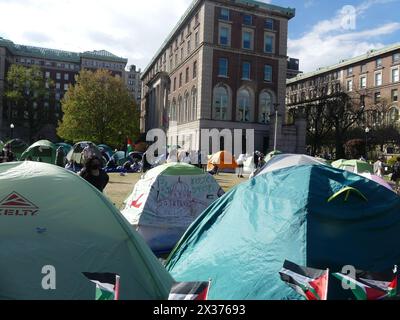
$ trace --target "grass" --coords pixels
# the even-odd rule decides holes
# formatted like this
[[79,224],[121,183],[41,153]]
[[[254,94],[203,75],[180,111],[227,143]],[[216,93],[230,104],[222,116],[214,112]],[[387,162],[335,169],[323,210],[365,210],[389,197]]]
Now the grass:
[[[138,173],[128,174],[124,176],[121,176],[117,173],[110,173],[110,180],[105,190],[105,194],[114,204],[118,209],[122,209],[123,202],[129,195],[133,190],[134,186],[138,180],[140,180],[142,173]],[[225,173],[220,173],[218,176],[214,176],[221,187],[225,191],[227,191],[238,184],[247,180],[246,178],[242,179],[238,178],[235,174]]]

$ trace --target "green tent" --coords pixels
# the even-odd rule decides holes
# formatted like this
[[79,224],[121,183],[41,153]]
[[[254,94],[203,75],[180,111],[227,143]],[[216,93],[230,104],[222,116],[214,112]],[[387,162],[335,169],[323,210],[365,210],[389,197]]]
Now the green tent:
[[5,145],[11,145],[11,150],[14,154],[17,160],[19,160],[19,159],[22,154],[26,149],[28,146],[28,144],[22,140],[20,139],[13,139],[11,140],[6,142]]
[[373,166],[365,161],[359,160],[339,160],[332,163],[332,166],[340,169],[359,174],[364,173],[368,173],[373,174]]
[[[384,271],[400,264],[400,249],[398,245],[400,230],[400,197],[375,182],[355,174],[323,165],[305,165],[286,168],[260,175],[237,186],[215,202],[191,225],[170,256],[167,262],[167,268],[177,281],[205,281],[212,279],[209,299],[234,300],[250,299],[265,300],[300,299],[302,298],[281,281],[278,273],[286,259],[301,265],[321,269],[329,268],[331,272],[340,271],[344,265],[351,265],[359,269],[374,272]],[[352,292],[343,290],[340,282],[330,279],[329,299],[348,299]]]
[[115,161],[118,166],[122,166],[128,159],[124,151],[116,151],[112,156],[112,157]]
[[38,161],[39,157],[41,160],[41,162],[43,162],[51,164],[55,164],[55,162],[57,147],[51,142],[47,140],[41,140],[36,142],[26,149],[22,154],[18,160],[22,161],[30,159],[32,161]]
[[107,160],[109,160],[112,156],[114,153],[114,152],[111,147],[110,147],[107,145],[103,144],[99,144],[98,147],[101,152],[103,152],[103,151],[107,154],[108,158]]
[[282,152],[277,150],[273,151],[272,151],[265,156],[264,161],[267,162],[273,158],[274,156],[282,154]]
[[[0,299],[52,299],[73,300],[78,299],[93,300],[95,296],[95,286],[81,272],[112,272],[120,275],[120,299],[167,299],[173,280],[142,239],[132,228],[110,201],[91,185],[77,175],[57,166],[42,163],[25,161],[17,163],[0,164],[0,260]],[[56,271],[56,290],[43,290],[41,283],[46,274],[41,274],[44,266],[53,266]]]
[[98,158],[102,159],[102,156],[100,151],[96,145],[92,142],[88,141],[83,141],[75,144],[72,148],[68,153],[66,157],[68,161],[73,161],[77,164],[80,165],[84,165],[85,160],[84,157],[83,152],[86,147],[89,147],[89,151],[91,155],[97,156]]

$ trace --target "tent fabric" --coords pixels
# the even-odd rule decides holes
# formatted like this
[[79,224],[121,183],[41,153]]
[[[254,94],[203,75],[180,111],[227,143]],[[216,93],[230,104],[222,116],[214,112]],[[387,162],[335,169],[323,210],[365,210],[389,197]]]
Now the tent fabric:
[[331,165],[337,168],[351,172],[360,174],[365,172],[373,174],[373,166],[365,161],[359,160],[344,160],[346,161],[335,162]]
[[230,169],[236,169],[238,166],[235,159],[232,154],[227,151],[221,151],[214,154],[209,158],[207,167],[207,171],[211,171],[213,169],[214,165],[218,165],[219,170]]
[[272,151],[267,154],[264,159],[265,162],[267,162],[273,158],[274,156],[282,154],[282,152],[278,150],[274,150],[276,151]]
[[[380,272],[400,263],[400,249],[396,245],[400,231],[400,197],[374,182],[360,176],[345,171],[322,165],[303,165],[283,169],[260,175],[237,186],[211,205],[189,228],[167,260],[166,266],[176,281],[204,280],[211,279],[212,283],[209,295],[209,299],[236,300],[254,299],[259,300],[273,300],[302,299],[295,292],[280,280],[279,273],[285,260],[292,261],[296,264],[319,269],[329,268],[331,272],[340,271],[343,266],[352,265],[359,269]],[[340,284],[330,280],[329,299],[347,299],[352,295],[341,288]],[[350,192],[349,198],[345,202],[346,195],[338,195],[328,203],[327,199],[341,191],[344,187],[352,187],[364,195],[368,201],[366,201],[356,193]]]
[[313,164],[318,165],[325,165],[325,163],[313,157],[307,155],[289,154],[279,154],[281,155],[276,155],[267,162],[264,166],[254,173],[254,176],[267,173],[272,171],[290,167],[293,166],[304,165],[309,164],[309,165]]
[[360,175],[381,185],[392,191],[393,191],[393,189],[389,183],[387,182],[382,178],[376,175],[373,175],[369,173],[362,173]]
[[28,144],[24,141],[20,139],[13,139],[11,140],[6,142],[5,145],[11,145],[11,150],[14,154],[16,158],[16,159],[20,160],[19,159],[22,154],[26,149],[28,146]]
[[36,142],[27,148],[20,157],[19,160],[22,161],[26,160],[30,157],[32,161],[37,161],[39,157],[40,158],[42,163],[43,162],[51,164],[55,164],[56,155],[57,147],[51,142],[47,140],[41,140]]
[[67,155],[67,160],[69,161],[73,161],[77,164],[80,165],[84,165],[84,161],[82,152],[85,148],[85,147],[89,146],[93,154],[101,159],[103,159],[103,158],[100,151],[96,145],[92,142],[88,141],[83,141],[85,142],[80,142],[75,144],[72,148]]
[[[33,299],[94,300],[95,294],[95,287],[81,272],[112,272],[120,275],[120,299],[137,299],[142,300],[167,299],[173,280],[142,239],[105,196],[79,176],[57,166],[35,162],[21,162],[0,164],[0,281],[0,299],[12,299],[29,300]],[[42,268],[47,265],[54,266],[56,270],[56,290],[43,290],[41,285],[43,277]],[[12,201],[8,201],[13,195],[18,196]]]
[[61,142],[59,143],[55,143],[56,148],[60,147],[64,148],[63,149],[66,156],[72,148],[72,146],[70,144]]
[[110,147],[107,145],[103,144],[99,144],[98,147],[100,151],[104,151],[108,157],[109,160],[112,156],[113,156],[114,152],[111,147]]
[[214,201],[218,199],[223,193],[222,189],[211,175],[192,165],[180,163],[171,163],[162,165],[150,170],[137,182],[131,195],[126,199],[124,208],[121,212],[129,222],[136,227],[137,230],[144,238],[153,251],[158,252],[170,251],[192,222]]

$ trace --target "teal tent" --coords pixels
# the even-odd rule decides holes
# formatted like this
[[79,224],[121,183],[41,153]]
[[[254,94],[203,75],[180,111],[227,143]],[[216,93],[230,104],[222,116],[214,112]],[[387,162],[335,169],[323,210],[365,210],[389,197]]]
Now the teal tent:
[[28,146],[28,144],[24,141],[20,139],[13,139],[11,140],[6,142],[5,145],[11,145],[11,150],[14,154],[17,160],[19,160],[19,159],[22,154],[26,149]]
[[[384,187],[359,175],[322,165],[304,165],[287,168],[260,175],[236,187],[208,207],[196,221],[191,225],[170,256],[167,262],[167,268],[177,281],[206,281],[211,278],[210,299],[234,300],[251,299],[269,300],[302,299],[299,295],[281,281],[278,273],[286,259],[301,265],[321,269],[329,268],[333,272],[340,271],[344,265],[352,265],[359,269],[380,272],[391,268],[400,262],[400,249],[398,245],[400,230],[400,197]],[[345,299],[351,296],[351,292],[342,290],[340,282],[330,279],[329,299]]]
[[61,147],[63,148],[65,156],[66,155],[67,155],[72,148],[72,146],[70,144],[61,142],[59,143],[54,144],[56,145],[56,148]]
[[73,161],[77,164],[80,165],[84,165],[85,160],[84,157],[83,152],[86,147],[89,147],[90,151],[90,155],[91,154],[98,157],[98,158],[102,159],[102,156],[100,151],[96,145],[92,142],[88,141],[83,141],[75,144],[72,148],[68,153],[66,157],[68,161]]
[[51,142],[47,140],[41,140],[36,142],[26,149],[20,157],[19,160],[22,161],[30,159],[32,161],[38,161],[47,163],[51,164],[55,164],[56,153],[57,147]]
[[112,156],[114,153],[114,152],[111,147],[110,147],[107,145],[103,144],[99,144],[98,147],[101,152],[105,152],[108,158],[107,160],[109,160]]
[[[28,299],[95,300],[95,285],[86,278],[81,272],[112,272],[120,275],[120,299],[137,299],[142,300],[167,299],[173,280],[142,239],[107,198],[88,183],[77,175],[57,166],[42,163],[26,162],[0,164],[0,299]],[[54,266],[56,273],[56,290],[43,290],[41,283],[46,274],[41,274],[44,266]]]
[[113,156],[112,156],[118,166],[122,166],[128,159],[124,151],[118,151],[114,153]]

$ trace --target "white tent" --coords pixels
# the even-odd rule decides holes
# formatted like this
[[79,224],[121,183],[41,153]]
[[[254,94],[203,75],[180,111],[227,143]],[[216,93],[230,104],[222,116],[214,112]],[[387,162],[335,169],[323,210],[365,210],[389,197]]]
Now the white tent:
[[327,164],[315,158],[307,155],[291,154],[283,154],[275,156],[264,165],[261,169],[254,173],[254,177],[258,175],[263,174],[277,170],[294,166],[303,165],[315,164],[316,165],[325,165]]
[[189,226],[208,206],[222,195],[223,191],[212,176],[198,168],[188,164],[178,163],[168,163],[157,167],[149,171],[137,182],[132,193],[125,201],[125,206],[122,212],[124,216],[137,230],[144,238],[153,251],[158,252],[165,252],[171,250]]

